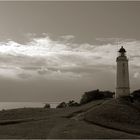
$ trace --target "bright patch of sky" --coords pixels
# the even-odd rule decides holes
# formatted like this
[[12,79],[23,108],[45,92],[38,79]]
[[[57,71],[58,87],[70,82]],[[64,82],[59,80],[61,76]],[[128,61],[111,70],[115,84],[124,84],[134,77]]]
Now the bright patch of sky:
[[[75,37],[71,35],[63,36],[58,40],[53,40],[48,36],[29,39],[31,40],[25,44],[20,44],[11,40],[7,42],[0,42],[0,75],[2,76],[19,79],[26,79],[35,78],[43,76],[43,78],[49,78],[53,79],[57,78],[62,79],[77,78],[89,75],[96,69],[103,70],[107,68],[110,71],[115,71],[116,60],[118,48],[123,45],[126,49],[128,53],[127,53],[132,69],[137,73],[140,65],[139,61],[140,55],[140,41],[134,40],[122,40],[118,42],[113,38],[114,42],[115,43],[110,43],[108,37],[106,40],[108,40],[108,43],[101,45],[87,44],[89,43],[79,44],[75,43],[71,40]],[[104,41],[105,39],[100,39],[100,41]],[[136,77],[137,74],[134,74],[134,77]]]

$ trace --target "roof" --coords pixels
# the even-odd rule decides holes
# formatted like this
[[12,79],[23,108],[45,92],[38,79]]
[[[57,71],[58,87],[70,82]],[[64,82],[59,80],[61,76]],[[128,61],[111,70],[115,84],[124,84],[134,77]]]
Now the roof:
[[123,47],[123,45],[118,52],[123,53],[127,52],[126,51]]

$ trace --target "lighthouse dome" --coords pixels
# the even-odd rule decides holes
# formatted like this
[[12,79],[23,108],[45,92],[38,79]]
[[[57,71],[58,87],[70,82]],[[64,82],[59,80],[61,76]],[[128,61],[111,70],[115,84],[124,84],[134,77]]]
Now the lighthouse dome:
[[123,45],[118,52],[123,53],[127,52],[126,51],[123,47]]

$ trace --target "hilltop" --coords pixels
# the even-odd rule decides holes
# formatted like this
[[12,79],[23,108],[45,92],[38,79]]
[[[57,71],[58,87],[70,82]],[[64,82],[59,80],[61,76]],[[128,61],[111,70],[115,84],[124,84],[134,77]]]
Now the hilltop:
[[90,102],[81,106],[75,107],[59,108],[55,109],[31,108],[25,108],[0,111],[0,138],[24,138],[22,139],[31,138],[58,138],[62,139],[71,138],[101,138],[140,138],[140,110],[139,103],[132,103],[127,100],[101,99],[103,100],[98,100]]

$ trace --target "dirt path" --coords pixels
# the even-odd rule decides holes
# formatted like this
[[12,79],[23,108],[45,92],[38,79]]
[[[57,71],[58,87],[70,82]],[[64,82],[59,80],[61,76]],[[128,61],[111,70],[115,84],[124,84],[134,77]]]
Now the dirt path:
[[79,110],[74,111],[69,114],[65,115],[67,116],[60,117],[59,123],[57,124],[51,129],[49,134],[47,138],[60,139],[90,139],[97,138],[101,139],[106,138],[106,139],[110,138],[121,139],[132,139],[136,138],[139,139],[140,137],[140,135],[127,132],[117,129],[91,122],[87,120],[85,120],[85,113],[86,113],[92,109],[94,108],[92,107],[96,108],[105,103],[109,101],[104,101],[104,102],[96,104],[96,105],[85,108],[87,109],[82,109],[82,111],[79,107]]
[[101,126],[96,124],[90,123],[86,121],[76,120],[65,118],[67,119],[61,118],[63,119],[59,121],[59,124],[57,124],[51,129],[49,134],[47,138],[50,139],[94,139],[92,138],[104,139],[102,138],[108,139],[112,138],[117,139],[122,138],[120,139],[125,139],[129,138],[133,139],[135,138],[139,139],[140,137],[139,135],[136,135],[113,129]]
[[56,113],[53,115],[49,115],[41,116],[33,118],[29,118],[12,120],[6,120],[0,121],[0,134],[1,138],[19,138],[17,137],[24,138],[39,138],[58,139],[104,139],[134,139],[140,139],[140,134],[137,134],[121,130],[117,128],[111,128],[113,127],[103,125],[96,122],[91,122],[93,121],[86,120],[86,113],[90,113],[91,110],[96,109],[102,105],[108,102],[108,100],[103,100],[105,101],[99,101],[87,104],[83,106],[75,108],[61,109]]

